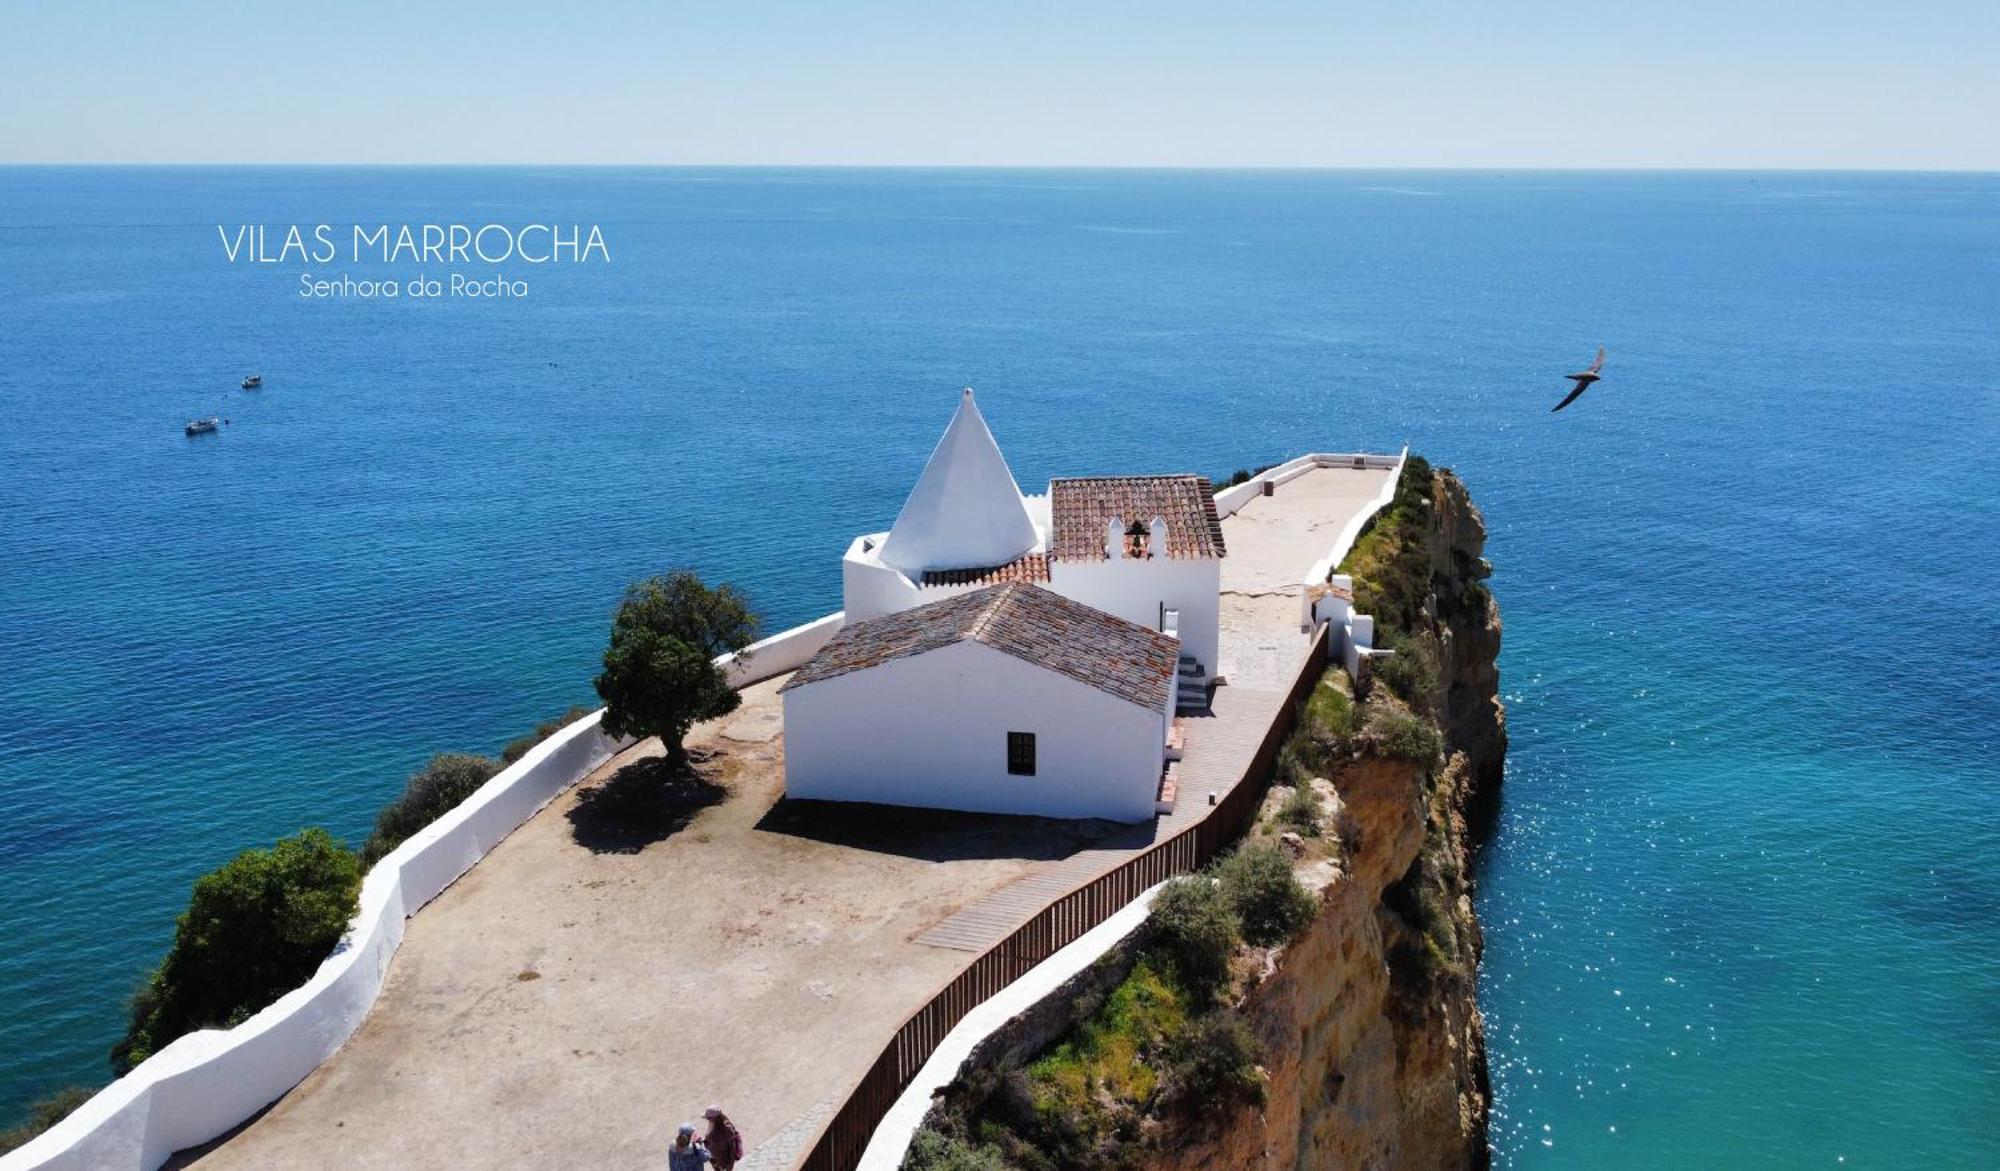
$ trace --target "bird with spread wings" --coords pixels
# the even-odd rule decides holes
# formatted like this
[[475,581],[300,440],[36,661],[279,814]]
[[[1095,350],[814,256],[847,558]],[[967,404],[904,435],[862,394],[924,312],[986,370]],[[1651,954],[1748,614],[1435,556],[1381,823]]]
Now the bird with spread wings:
[[1605,347],[1600,346],[1595,359],[1589,368],[1581,372],[1564,376],[1576,383],[1568,395],[1552,409],[1552,413],[1564,409],[1584,393],[1594,382],[1599,381],[1606,357]]

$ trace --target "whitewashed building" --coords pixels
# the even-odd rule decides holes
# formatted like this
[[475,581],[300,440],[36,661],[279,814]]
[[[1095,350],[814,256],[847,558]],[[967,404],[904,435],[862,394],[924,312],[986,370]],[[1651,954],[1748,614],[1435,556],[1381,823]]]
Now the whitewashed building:
[[844,629],[783,688],[788,791],[792,796],[1010,813],[1139,820],[1171,806],[1174,785],[1167,767],[1175,712],[1205,708],[1219,641],[1221,527],[1208,479],[1193,474],[1055,479],[1043,496],[1023,496],[968,389],[890,530],[855,538],[843,558]]
[[787,792],[790,797],[883,803],[981,812],[1140,821],[1160,811],[1164,750],[1174,717],[1179,645],[1174,638],[1029,584],[988,585],[845,627],[783,686]]
[[1192,474],[1058,478],[1044,495],[1023,496],[968,389],[890,531],[855,537],[843,560],[843,606],[848,622],[861,621],[1003,581],[1032,583],[1181,640],[1186,672],[1184,703],[1200,704],[1218,659],[1220,562],[1226,552],[1208,478]]

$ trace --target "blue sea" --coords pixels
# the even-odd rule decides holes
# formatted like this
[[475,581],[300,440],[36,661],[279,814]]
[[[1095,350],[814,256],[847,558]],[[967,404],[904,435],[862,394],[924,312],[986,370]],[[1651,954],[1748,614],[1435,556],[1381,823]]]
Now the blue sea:
[[[888,523],[965,385],[971,385],[1023,485],[1063,473],[1228,472],[1310,450],[1412,448],[1464,475],[1489,522],[1512,744],[1499,821],[1478,863],[1498,1161],[1503,1167],[2000,1166],[2000,524],[2000,176],[1901,174],[145,168],[0,172],[0,1117],[60,1084],[102,1082],[127,996],[166,946],[192,879],[242,849],[315,824],[357,841],[409,772],[437,750],[486,750],[587,699],[613,605],[629,580],[680,565],[745,588],[773,631],[837,608],[843,542]],[[481,266],[229,263],[216,226],[409,223],[598,224],[611,263]],[[298,276],[433,277],[450,268],[529,281],[525,298],[302,299]],[[1602,343],[1606,380],[1561,415],[1548,410]],[[228,424],[191,440],[182,422],[214,413]]]

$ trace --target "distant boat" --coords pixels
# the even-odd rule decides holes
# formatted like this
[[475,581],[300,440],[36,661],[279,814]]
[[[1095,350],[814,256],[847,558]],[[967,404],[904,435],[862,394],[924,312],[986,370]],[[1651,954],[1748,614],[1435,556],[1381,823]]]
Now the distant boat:
[[261,374],[254,374],[243,379],[241,385],[242,389],[249,390],[261,388],[262,382],[262,378]]
[[185,428],[185,433],[190,436],[208,433],[216,431],[220,423],[219,416],[187,421]]

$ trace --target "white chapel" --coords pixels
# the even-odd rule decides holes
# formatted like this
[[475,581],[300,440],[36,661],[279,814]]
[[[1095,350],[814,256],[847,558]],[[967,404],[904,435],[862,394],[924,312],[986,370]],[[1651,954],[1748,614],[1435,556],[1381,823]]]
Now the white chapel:
[[1163,784],[1176,712],[1205,709],[1219,638],[1220,560],[1226,553],[1208,479],[1190,474],[1055,479],[1040,496],[1022,493],[968,389],[889,531],[856,537],[843,557],[844,628],[783,687],[788,791],[791,796],[980,811],[1137,821],[1171,806],[1171,784]]

